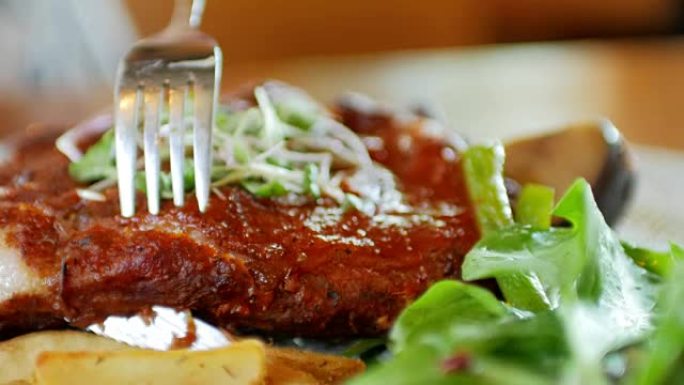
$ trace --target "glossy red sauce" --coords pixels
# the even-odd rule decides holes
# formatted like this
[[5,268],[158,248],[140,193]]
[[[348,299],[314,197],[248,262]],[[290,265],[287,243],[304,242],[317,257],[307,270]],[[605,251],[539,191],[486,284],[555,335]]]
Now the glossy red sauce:
[[[8,230],[7,241],[21,251],[26,264],[53,283],[44,303],[52,303],[55,320],[65,316],[78,324],[87,324],[113,313],[133,313],[156,304],[192,309],[195,314],[214,323],[237,329],[252,329],[268,333],[311,336],[341,336],[374,335],[386,331],[399,312],[433,282],[443,278],[459,276],[463,256],[480,237],[467,196],[458,154],[441,139],[424,132],[425,122],[415,117],[404,122],[385,112],[367,113],[348,105],[338,108],[340,118],[354,130],[373,140],[372,157],[396,174],[399,186],[413,210],[410,214],[369,217],[357,211],[343,212],[328,201],[296,205],[255,197],[238,187],[222,188],[225,200],[213,195],[207,213],[201,215],[189,195],[189,204],[180,209],[165,201],[159,216],[147,215],[143,197],[138,196],[138,214],[129,220],[119,216],[116,189],[106,191],[107,202],[81,201],[67,172],[68,160],[53,147],[55,134],[34,133],[20,140],[17,159],[0,169],[0,186],[4,186],[4,197],[0,199],[0,224]],[[3,317],[26,317],[30,323],[31,309],[24,305],[0,303],[0,330]]]

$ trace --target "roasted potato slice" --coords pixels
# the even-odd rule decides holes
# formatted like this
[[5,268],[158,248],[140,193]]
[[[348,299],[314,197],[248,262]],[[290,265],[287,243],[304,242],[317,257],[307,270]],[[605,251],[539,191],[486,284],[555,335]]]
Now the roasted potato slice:
[[33,377],[37,357],[44,351],[111,351],[131,348],[127,345],[119,343],[113,340],[88,333],[73,331],[48,331],[28,334],[0,343],[0,384],[12,383],[16,381],[30,383]]
[[314,378],[322,385],[328,385],[339,384],[355,375],[359,374],[365,370],[365,364],[360,360],[334,355],[311,352],[289,348],[285,348],[267,347],[266,352],[269,363],[277,363],[283,366],[301,371],[309,374]]
[[287,366],[282,362],[276,359],[267,356],[267,371],[264,385],[323,385],[315,377],[308,373]]
[[[149,376],[156,379],[149,384],[161,383],[168,384],[183,383],[180,372],[186,369],[194,370],[192,364],[209,368],[213,376],[215,365],[223,359],[230,364],[226,367],[233,375],[241,375],[232,382],[223,381],[227,375],[223,367],[216,378],[226,384],[305,385],[318,385],[337,384],[364,370],[364,365],[361,361],[337,356],[269,346],[264,348],[259,341],[245,340],[223,349],[201,352],[190,352],[181,350],[170,352],[160,352],[137,349],[110,339],[83,332],[73,331],[51,331],[33,333],[0,343],[0,385],[67,384],[90,383],[112,384],[126,383],[126,379],[136,378],[131,383],[145,383]],[[246,370],[260,369],[259,376],[249,380],[241,370],[234,369],[235,364]],[[261,346],[262,354],[256,354],[254,345]],[[203,375],[192,377],[207,384]],[[237,353],[245,349],[247,354]],[[244,380],[249,382],[235,382]]]
[[263,383],[266,372],[266,358],[263,344],[255,340],[244,340],[223,348],[204,351],[177,350],[164,352],[148,350],[125,350],[106,352],[43,352],[38,357],[36,368],[36,385],[89,385],[93,383],[104,385],[137,384],[162,385],[187,385],[192,384],[213,385],[259,385]]

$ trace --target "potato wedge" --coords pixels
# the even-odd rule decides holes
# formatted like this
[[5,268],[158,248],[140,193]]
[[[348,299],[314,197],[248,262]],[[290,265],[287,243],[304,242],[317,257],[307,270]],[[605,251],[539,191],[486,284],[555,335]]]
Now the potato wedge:
[[308,373],[288,367],[282,362],[276,359],[267,356],[267,372],[264,385],[322,385],[315,377]]
[[[100,353],[126,350],[122,355],[132,358],[121,359],[121,365],[115,368],[139,368],[159,377],[159,366],[151,365],[145,360],[133,359],[129,352],[137,349],[110,339],[83,332],[73,331],[48,331],[29,334],[0,343],[0,385],[28,385],[35,384],[36,362],[40,355],[50,358],[41,358],[42,365],[48,365],[45,360],[58,360],[60,365],[75,365],[75,356],[82,360],[86,357],[100,356]],[[336,356],[268,346],[264,349],[266,354],[263,383],[267,385],[318,385],[337,384],[362,371],[364,367],[362,361]],[[102,378],[108,371],[102,372],[98,366],[97,371],[91,372],[86,376],[81,370],[77,374],[87,379],[86,383],[108,382]],[[71,378],[62,378],[63,382],[47,382],[56,384],[63,383],[73,383]],[[168,354],[158,352],[137,350],[146,354]],[[263,361],[260,357],[256,365],[264,365]],[[79,352],[72,354],[64,354],[69,352]],[[135,383],[142,383],[137,378]]]
[[365,369],[365,364],[360,360],[339,356],[312,352],[288,348],[280,348],[268,346],[266,350],[268,361],[272,365],[276,364],[310,374],[320,385],[330,385],[339,384],[355,375],[362,373]]
[[36,367],[36,385],[89,385],[95,383],[102,385],[138,384],[161,385],[258,385],[263,383],[266,371],[266,358],[263,344],[255,340],[245,340],[233,344],[225,348],[206,351],[195,351],[179,350],[164,352],[145,350],[130,350],[107,352],[45,352],[39,355]]
[[113,340],[88,333],[73,331],[47,331],[28,334],[9,340],[0,342],[0,384],[17,383],[31,383],[35,369],[35,362],[40,353],[47,351],[111,351],[131,348],[126,345]]

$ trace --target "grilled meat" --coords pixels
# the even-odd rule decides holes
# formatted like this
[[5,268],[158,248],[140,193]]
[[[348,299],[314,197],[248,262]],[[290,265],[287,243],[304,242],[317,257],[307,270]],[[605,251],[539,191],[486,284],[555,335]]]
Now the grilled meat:
[[141,194],[137,213],[132,219],[119,216],[117,190],[113,188],[105,192],[106,202],[82,200],[76,193],[77,184],[68,176],[68,160],[54,148],[55,134],[48,132],[29,132],[15,143],[15,157],[0,168],[0,334],[61,325],[64,319],[77,324],[91,323],[111,314],[131,314],[156,304],[190,309],[206,320],[231,329],[250,329],[270,334],[321,337],[373,336],[386,331],[400,311],[437,279],[458,277],[463,256],[479,237],[463,179],[457,149],[449,143],[448,135],[431,121],[411,115],[400,115],[354,101],[347,101],[335,107],[338,118],[363,138],[373,159],[393,172],[410,210],[402,213],[380,213],[370,216],[355,210],[345,210],[327,199],[304,202],[258,198],[236,186],[222,187],[220,193],[212,196],[208,211],[201,215],[190,198],[186,207],[178,208],[165,201],[158,216],[148,214]]

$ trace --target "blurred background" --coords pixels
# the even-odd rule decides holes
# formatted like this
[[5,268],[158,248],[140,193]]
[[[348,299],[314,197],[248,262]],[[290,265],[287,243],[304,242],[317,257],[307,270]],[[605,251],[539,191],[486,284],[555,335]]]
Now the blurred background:
[[[456,126],[493,136],[523,133],[577,119],[606,115],[625,125],[632,136],[651,144],[684,146],[684,140],[672,130],[649,136],[646,127],[680,124],[677,99],[684,60],[684,45],[679,43],[684,5],[681,0],[422,0],[356,0],[334,1],[308,0],[208,0],[202,29],[218,38],[225,56],[224,89],[229,89],[249,80],[276,77],[300,85],[326,101],[351,88],[396,104],[431,103],[439,106]],[[173,0],[0,0],[0,135],[25,127],[30,122],[41,121],[68,124],[109,106],[111,102],[111,87],[118,58],[135,39],[160,31],[171,18]]]
[[[346,54],[404,49],[477,45],[508,42],[553,40],[578,38],[646,35],[677,32],[679,2],[675,0],[515,0],[356,0],[334,1],[308,0],[209,0],[203,29],[217,37],[222,44],[228,64],[306,55],[333,54]],[[130,11],[137,30],[144,36],[163,28],[171,14],[172,2],[167,0],[126,0],[125,5]]]

